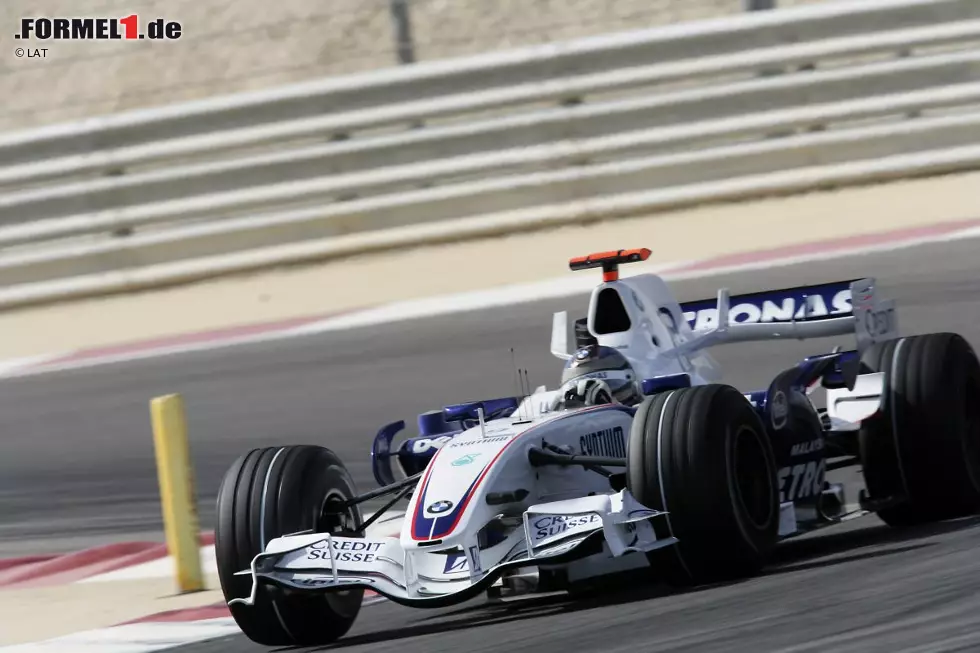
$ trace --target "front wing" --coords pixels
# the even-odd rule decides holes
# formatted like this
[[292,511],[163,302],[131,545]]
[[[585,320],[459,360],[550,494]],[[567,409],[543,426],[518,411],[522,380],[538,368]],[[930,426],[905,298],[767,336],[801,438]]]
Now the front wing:
[[286,536],[271,541],[265,551],[254,558],[250,569],[239,573],[251,575],[253,580],[250,597],[229,601],[252,606],[262,585],[269,584],[300,591],[319,592],[367,588],[398,603],[420,607],[438,607],[467,600],[483,591],[508,569],[546,564],[556,564],[582,557],[586,542],[602,538],[605,557],[618,557],[631,553],[646,552],[676,543],[676,538],[657,539],[651,521],[667,514],[645,508],[623,490],[617,494],[586,497],[531,506],[522,515],[523,528],[516,528],[507,539],[490,549],[471,547],[469,551],[405,548],[397,537],[349,538],[320,533]]

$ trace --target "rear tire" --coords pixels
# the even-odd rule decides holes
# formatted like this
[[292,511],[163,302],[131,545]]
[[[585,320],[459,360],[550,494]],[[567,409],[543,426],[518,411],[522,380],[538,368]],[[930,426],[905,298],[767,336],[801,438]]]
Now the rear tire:
[[[356,494],[350,475],[334,452],[321,447],[303,445],[255,449],[239,458],[224,476],[218,496],[215,545],[219,578],[226,601],[250,596],[252,580],[250,576],[234,576],[236,572],[248,569],[254,556],[263,551],[270,540],[286,534],[312,529],[338,534],[360,529],[361,517],[355,506],[343,520],[334,518],[333,523],[324,523],[320,514],[324,501],[329,498],[349,499]],[[357,618],[364,590],[347,590],[341,593],[312,595],[275,588],[264,588],[259,591],[254,606],[236,604],[229,607],[239,627],[253,641],[267,646],[326,645],[343,636]]]
[[881,412],[863,422],[859,435],[859,447],[867,490],[872,499],[887,502],[877,513],[890,526],[905,526],[971,515],[980,511],[980,364],[971,346],[961,336],[951,333],[937,333],[897,339],[873,345],[862,357],[862,363],[873,371],[885,373],[885,390]]
[[659,540],[675,536],[679,543],[650,553],[652,570],[672,584],[687,585],[745,576],[759,571],[777,542],[779,510],[775,460],[767,432],[757,414],[742,394],[728,385],[706,385],[665,392],[645,399],[638,408],[630,433],[628,449],[627,488],[645,506],[669,513],[651,520]]

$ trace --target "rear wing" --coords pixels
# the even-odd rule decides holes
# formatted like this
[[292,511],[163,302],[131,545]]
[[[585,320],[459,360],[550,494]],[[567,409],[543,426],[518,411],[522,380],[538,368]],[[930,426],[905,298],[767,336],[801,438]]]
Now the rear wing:
[[766,291],[741,295],[729,296],[727,289],[720,290],[716,299],[682,303],[681,309],[696,337],[683,348],[694,350],[720,343],[783,338],[801,339],[856,334],[858,351],[863,351],[874,343],[897,337],[898,329],[894,300],[880,300],[876,295],[874,278],[865,278],[824,284]]

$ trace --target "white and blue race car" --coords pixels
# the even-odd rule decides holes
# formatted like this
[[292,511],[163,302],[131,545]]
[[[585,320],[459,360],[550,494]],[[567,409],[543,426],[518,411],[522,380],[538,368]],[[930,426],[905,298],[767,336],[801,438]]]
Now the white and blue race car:
[[[366,590],[408,607],[439,607],[481,595],[570,589],[641,568],[653,578],[683,585],[749,575],[761,569],[780,540],[872,512],[895,527],[977,513],[980,507],[980,365],[970,344],[954,333],[898,337],[894,303],[877,299],[871,278],[730,297],[724,289],[712,300],[678,304],[662,279],[650,273],[619,279],[619,265],[647,259],[649,249],[608,251],[571,260],[572,270],[602,268],[603,282],[593,290],[586,317],[569,325],[566,313],[554,315],[551,352],[565,362],[560,387],[447,407],[418,416],[418,435],[393,444],[404,423],[385,425],[374,440],[372,459],[378,489],[359,494],[342,462],[327,448],[307,445],[256,449],[239,458],[226,474],[219,493],[215,547],[222,589],[236,621],[248,638],[266,645],[323,645],[345,635],[357,616]],[[767,388],[747,393],[719,382],[719,368],[704,350],[718,344],[749,340],[814,338],[855,333],[856,349],[809,357],[778,375]],[[860,464],[867,485],[854,505],[845,500],[844,486],[826,481],[826,471]],[[402,500],[408,500],[398,535],[381,536],[372,527]],[[826,388],[826,407],[817,409],[808,395],[817,385]],[[367,520],[360,508],[382,497],[391,498]]]

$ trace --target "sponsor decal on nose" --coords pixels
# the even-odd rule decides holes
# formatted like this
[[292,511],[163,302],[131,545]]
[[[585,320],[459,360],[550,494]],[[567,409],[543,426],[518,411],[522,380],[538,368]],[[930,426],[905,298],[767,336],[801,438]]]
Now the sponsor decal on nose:
[[426,511],[433,514],[440,514],[448,511],[452,508],[454,504],[452,501],[444,500],[440,500],[431,504],[427,507]]
[[451,465],[455,467],[463,466],[471,464],[475,459],[482,454],[476,453],[471,454],[466,454],[457,459],[452,461]]

